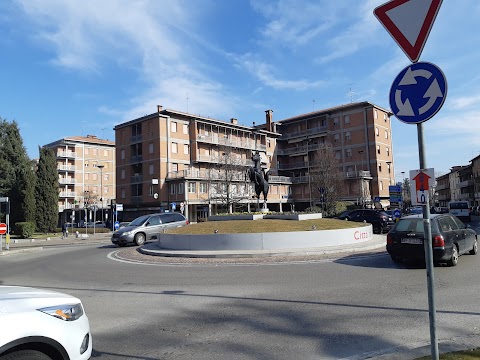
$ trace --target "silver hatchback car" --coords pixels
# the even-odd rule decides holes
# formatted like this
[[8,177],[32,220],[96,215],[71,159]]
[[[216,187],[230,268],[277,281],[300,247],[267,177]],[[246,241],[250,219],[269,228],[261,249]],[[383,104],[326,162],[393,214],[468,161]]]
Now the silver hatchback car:
[[188,220],[182,214],[173,212],[174,213],[159,213],[141,216],[132,221],[128,226],[119,229],[113,233],[111,240],[113,244],[117,244],[119,246],[125,246],[129,243],[134,243],[139,246],[144,244],[147,240],[156,239],[158,234],[167,228],[180,227],[188,225]]

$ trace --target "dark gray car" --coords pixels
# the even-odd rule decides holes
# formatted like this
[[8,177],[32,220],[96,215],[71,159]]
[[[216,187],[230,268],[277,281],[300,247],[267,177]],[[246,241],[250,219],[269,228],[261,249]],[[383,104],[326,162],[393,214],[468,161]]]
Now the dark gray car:
[[111,239],[112,243],[116,244],[119,246],[125,246],[129,243],[134,243],[137,245],[143,245],[147,240],[156,239],[158,234],[167,228],[179,227],[187,225],[189,223],[181,213],[157,213],[148,215],[141,216],[132,221],[128,226],[121,228],[114,232]]

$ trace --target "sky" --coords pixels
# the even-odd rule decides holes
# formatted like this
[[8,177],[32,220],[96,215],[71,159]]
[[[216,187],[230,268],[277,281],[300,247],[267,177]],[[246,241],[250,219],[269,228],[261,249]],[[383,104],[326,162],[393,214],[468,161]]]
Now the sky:
[[[265,122],[265,110],[272,109],[274,121],[352,102],[367,101],[389,110],[389,92],[395,78],[410,61],[372,13],[387,0],[101,0],[2,0],[0,4],[0,117],[18,123],[29,157],[38,157],[38,147],[66,137],[91,134],[114,141],[114,125],[156,112],[157,106],[227,121],[233,117],[246,126]],[[420,60],[435,64],[442,69],[448,83],[448,93],[443,106],[435,116],[423,123],[426,168],[434,168],[436,176],[449,172],[452,166],[465,165],[480,153],[480,39],[478,28],[480,5],[479,0],[443,1]],[[403,173],[420,168],[417,126],[392,118],[392,132],[395,178],[401,182]]]

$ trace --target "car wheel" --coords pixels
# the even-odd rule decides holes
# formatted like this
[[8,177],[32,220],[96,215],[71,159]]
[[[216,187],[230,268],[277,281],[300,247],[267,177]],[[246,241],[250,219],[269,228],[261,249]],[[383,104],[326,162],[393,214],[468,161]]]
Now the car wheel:
[[474,242],[472,249],[469,252],[470,255],[476,255],[478,251],[478,247],[477,240],[475,237]]
[[50,357],[41,352],[33,350],[19,350],[1,357],[1,360],[52,360]]
[[459,258],[458,250],[455,244],[454,245],[452,249],[452,254],[451,258],[448,262],[448,265],[451,266],[456,266],[458,263],[458,256]]
[[144,244],[145,242],[145,234],[141,233],[137,233],[135,236],[134,240],[136,245],[140,246]]
[[373,233],[376,234],[381,234],[382,232],[382,228],[380,224],[373,224]]

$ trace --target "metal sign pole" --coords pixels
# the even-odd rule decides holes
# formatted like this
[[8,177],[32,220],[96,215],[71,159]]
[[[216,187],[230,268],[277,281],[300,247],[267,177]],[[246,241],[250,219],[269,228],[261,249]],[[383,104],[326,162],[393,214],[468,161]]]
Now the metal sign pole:
[[[431,348],[431,355],[433,360],[439,360],[438,341],[436,331],[436,316],[435,295],[434,272],[432,238],[431,230],[430,215],[429,196],[427,196],[425,205],[423,205],[424,240],[425,256],[427,280],[429,311],[430,332]],[[422,122],[417,125],[417,130],[419,150],[419,155],[420,169],[427,169],[424,147],[424,140]]]

